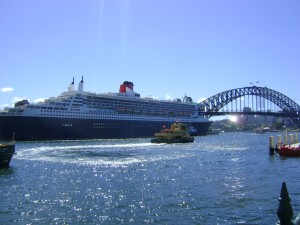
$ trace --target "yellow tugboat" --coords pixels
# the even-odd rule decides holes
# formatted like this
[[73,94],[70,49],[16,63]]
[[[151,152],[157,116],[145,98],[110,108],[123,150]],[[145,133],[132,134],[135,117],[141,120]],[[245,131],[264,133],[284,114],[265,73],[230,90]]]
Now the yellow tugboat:
[[188,128],[185,124],[177,122],[172,124],[170,129],[164,128],[159,132],[155,133],[154,136],[156,138],[151,139],[151,143],[185,143],[194,142],[194,137],[190,136],[188,132]]

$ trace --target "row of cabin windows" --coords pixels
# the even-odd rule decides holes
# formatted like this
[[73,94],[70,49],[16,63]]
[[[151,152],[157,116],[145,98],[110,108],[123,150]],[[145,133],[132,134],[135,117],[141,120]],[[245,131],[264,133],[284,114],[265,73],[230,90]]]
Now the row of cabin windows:
[[127,104],[123,102],[120,104],[117,103],[113,104],[110,102],[90,102],[86,105],[90,106],[107,107],[113,107],[111,108],[118,107],[123,107],[142,108],[148,108],[153,109],[151,108],[169,109],[182,109],[189,110],[194,109],[194,106],[192,104],[191,106],[187,105],[179,105],[181,106],[175,105],[163,105],[163,106],[159,104],[155,105],[151,104],[147,104],[131,103],[127,103]]
[[[99,118],[99,116],[105,116],[105,118],[116,119],[121,118],[118,115],[114,114],[107,114],[91,115],[85,115],[69,114],[66,115],[65,113],[64,115],[58,114],[40,114],[40,116],[43,116],[58,117],[56,116],[61,117],[69,117],[71,116],[79,118]],[[146,119],[147,118],[151,118],[154,116],[148,115],[146,115]],[[159,121],[162,116],[157,118],[154,118],[154,119]],[[130,119],[133,119],[139,118],[135,116]],[[141,119],[145,118],[145,115],[143,118],[142,116],[140,117]],[[130,118],[130,117],[128,118],[129,120]]]
[[89,107],[94,108],[104,109],[121,110],[121,109],[126,110],[124,109],[138,112],[141,111],[156,111],[160,112],[169,111],[177,112],[178,111],[186,113],[191,113],[189,112],[196,110],[193,108],[185,108],[187,109],[179,108],[168,108],[150,107],[132,107],[128,105],[125,106],[115,107],[110,106],[112,105],[106,106],[100,105],[102,106],[97,107],[93,106],[89,106]]
[[[186,115],[190,113],[190,111],[186,112],[187,111],[183,111],[177,112],[179,111],[174,111],[166,112],[160,111],[153,109],[153,110],[149,112],[152,114],[164,114],[171,115],[175,114],[176,115],[184,113],[184,115]],[[70,113],[83,114],[88,115],[95,114],[93,115],[98,114],[102,112],[90,112],[88,113],[84,112],[80,112],[80,109],[72,109],[70,110],[75,112],[68,112]],[[47,116],[50,112],[52,117],[52,113],[62,113],[58,111],[56,112],[57,111],[47,110],[41,110],[41,112],[43,112],[47,114]],[[146,112],[146,110],[143,111]],[[139,111],[134,111],[137,112]],[[43,115],[45,114],[40,114]],[[143,115],[145,115],[144,113]]]
[[118,123],[94,123],[93,125],[95,129],[108,128],[120,128],[120,124]]
[[172,102],[164,102],[163,105],[161,103],[157,102],[158,103],[148,102],[140,102],[126,101],[122,101],[110,99],[96,99],[94,100],[90,99],[86,102],[89,104],[94,105],[100,105],[119,106],[125,106],[129,105],[133,107],[147,107],[153,108],[151,107],[160,108],[181,108],[185,107],[187,108],[194,107],[193,105],[189,106],[190,105],[179,105]]

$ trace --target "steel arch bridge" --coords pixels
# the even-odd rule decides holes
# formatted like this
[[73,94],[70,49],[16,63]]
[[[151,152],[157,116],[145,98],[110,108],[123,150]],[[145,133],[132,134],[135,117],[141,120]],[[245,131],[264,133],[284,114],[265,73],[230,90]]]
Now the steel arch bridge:
[[[215,95],[199,103],[199,111],[203,113],[205,116],[210,117],[214,115],[239,114],[253,114],[269,115],[285,117],[299,117],[300,111],[300,106],[294,101],[283,94],[274,90],[264,87],[252,86],[250,87],[246,87],[228,90]],[[231,108],[231,112],[230,110],[224,111],[225,106],[233,103],[234,102],[238,105],[237,100],[240,99],[240,108],[242,104],[242,99],[243,97],[245,102],[245,96],[248,96],[248,103],[250,95],[252,99],[252,107],[253,105],[253,97],[255,97],[256,105],[260,103],[260,109],[253,111],[253,109],[245,111],[240,109],[239,111],[236,109]],[[269,105],[271,103],[277,106],[280,110],[275,112],[267,108],[266,111],[265,100],[267,100]]]

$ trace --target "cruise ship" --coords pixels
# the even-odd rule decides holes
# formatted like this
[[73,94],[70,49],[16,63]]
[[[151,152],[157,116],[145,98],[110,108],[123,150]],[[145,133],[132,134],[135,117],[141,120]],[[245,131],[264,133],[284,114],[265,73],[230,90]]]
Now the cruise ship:
[[52,97],[47,99],[43,102],[32,104],[27,99],[15,103],[14,107],[7,107],[0,111],[0,139],[10,139],[14,132],[16,141],[40,140],[57,140],[80,139],[101,139],[134,138],[151,137],[164,126],[167,127],[176,122],[185,123],[195,131],[197,135],[206,135],[211,123],[207,118],[202,115],[198,104],[193,102],[191,98],[186,96],[182,99],[168,100],[159,100],[147,97],[143,98],[138,93],[134,92],[134,83],[126,81],[120,85],[119,92],[99,94],[84,91],[84,82],[83,76],[76,91],[74,87],[74,77],[66,92],[61,93],[58,97]]

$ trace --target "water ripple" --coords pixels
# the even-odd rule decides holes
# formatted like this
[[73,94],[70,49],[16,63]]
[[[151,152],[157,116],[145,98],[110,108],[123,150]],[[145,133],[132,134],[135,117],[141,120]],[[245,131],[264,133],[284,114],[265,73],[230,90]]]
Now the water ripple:
[[298,183],[299,158],[285,159],[275,156],[268,156],[268,136],[243,133],[231,133],[204,137],[196,137],[195,142],[188,144],[155,145],[150,143],[150,139],[104,140],[37,142],[25,142],[17,143],[17,153],[12,160],[10,169],[0,170],[0,224],[146,224],[220,224],[224,225],[241,224],[274,224],[277,220],[276,210],[282,181],[286,180],[295,213],[300,210]]

